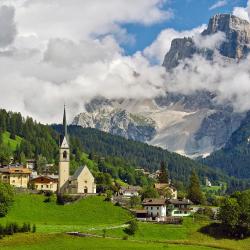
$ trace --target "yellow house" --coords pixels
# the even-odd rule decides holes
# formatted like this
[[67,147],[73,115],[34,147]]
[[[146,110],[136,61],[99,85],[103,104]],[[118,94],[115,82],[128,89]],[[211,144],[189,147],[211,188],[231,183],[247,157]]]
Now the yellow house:
[[39,176],[37,177],[32,179],[30,182],[36,190],[43,191],[49,191],[56,192],[57,190],[58,182],[58,178],[54,178],[47,176]]
[[0,179],[3,183],[7,183],[15,187],[20,188],[28,188],[29,179],[30,179],[31,170],[27,168],[21,167],[17,167],[10,166],[6,167],[0,168]]

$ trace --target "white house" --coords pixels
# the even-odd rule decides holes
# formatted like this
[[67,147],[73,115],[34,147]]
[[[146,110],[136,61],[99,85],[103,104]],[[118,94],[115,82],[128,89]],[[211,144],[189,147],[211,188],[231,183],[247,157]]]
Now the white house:
[[192,205],[194,204],[188,199],[170,199],[166,201],[167,205],[167,213],[169,216],[180,217],[190,216],[193,212],[191,206]]
[[135,196],[139,196],[139,192],[141,189],[141,187],[137,186],[129,186],[127,187],[121,187],[120,192],[119,190],[119,194],[125,197],[129,198]]
[[144,199],[142,205],[147,212],[149,214],[147,215],[153,218],[153,219],[157,218],[160,219],[164,217],[166,217],[166,210],[167,212],[166,205],[166,200],[164,199],[155,199],[147,198],[149,199]]

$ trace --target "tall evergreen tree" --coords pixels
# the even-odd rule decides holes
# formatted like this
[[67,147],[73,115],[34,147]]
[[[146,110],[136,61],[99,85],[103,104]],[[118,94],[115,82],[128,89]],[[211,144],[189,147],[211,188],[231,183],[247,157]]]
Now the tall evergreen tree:
[[160,173],[158,179],[159,183],[168,183],[169,181],[168,175],[168,171],[166,166],[164,162],[162,160],[160,167]]
[[190,182],[188,190],[188,197],[190,200],[196,204],[200,204],[203,203],[204,199],[203,194],[201,190],[199,179],[195,171],[196,170],[193,170],[190,177]]

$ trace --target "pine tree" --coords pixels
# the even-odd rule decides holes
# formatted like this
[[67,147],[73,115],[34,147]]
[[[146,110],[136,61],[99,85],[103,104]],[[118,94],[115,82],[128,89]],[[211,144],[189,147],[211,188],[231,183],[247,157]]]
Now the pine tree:
[[166,167],[164,162],[162,160],[160,168],[160,173],[158,179],[159,183],[167,183],[169,182],[168,175],[167,167]]
[[204,199],[202,191],[201,191],[199,179],[195,171],[193,170],[190,177],[190,183],[188,191],[188,197],[190,200],[196,204],[200,204],[203,203]]

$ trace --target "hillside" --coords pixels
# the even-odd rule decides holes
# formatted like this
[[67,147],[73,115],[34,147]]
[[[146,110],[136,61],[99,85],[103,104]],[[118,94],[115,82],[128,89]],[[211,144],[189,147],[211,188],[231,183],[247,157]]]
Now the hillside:
[[201,161],[204,163],[212,167],[217,167],[222,169],[230,175],[235,176],[239,178],[250,178],[250,164],[249,166],[250,158],[250,111],[247,115],[243,121],[239,129],[234,132],[224,148],[214,153],[210,156]]
[[[82,149],[86,152],[96,154],[103,157],[115,157],[124,161],[129,165],[135,168],[143,168],[152,172],[158,170],[160,162],[164,161],[167,163],[171,178],[176,181],[188,182],[190,174],[193,168],[195,168],[202,181],[207,175],[212,181],[224,180],[229,182],[230,178],[217,169],[210,168],[190,159],[177,154],[169,152],[160,148],[154,147],[147,144],[125,139],[123,137],[111,135],[107,133],[94,129],[71,125],[67,128],[70,135],[78,139]],[[62,133],[62,125],[54,125],[52,126],[58,133]]]
[[45,197],[41,195],[25,194],[16,195],[14,204],[7,216],[4,218],[0,218],[0,224],[10,221],[15,221],[20,224],[27,222],[35,223],[37,225],[38,231],[43,232],[61,232],[77,230],[99,226],[99,228],[103,226],[113,226],[122,224],[128,221],[132,216],[125,210],[119,207],[113,206],[110,202],[105,202],[103,197],[90,197],[79,201],[69,205],[57,205],[55,199],[51,202],[48,203],[44,202]]

